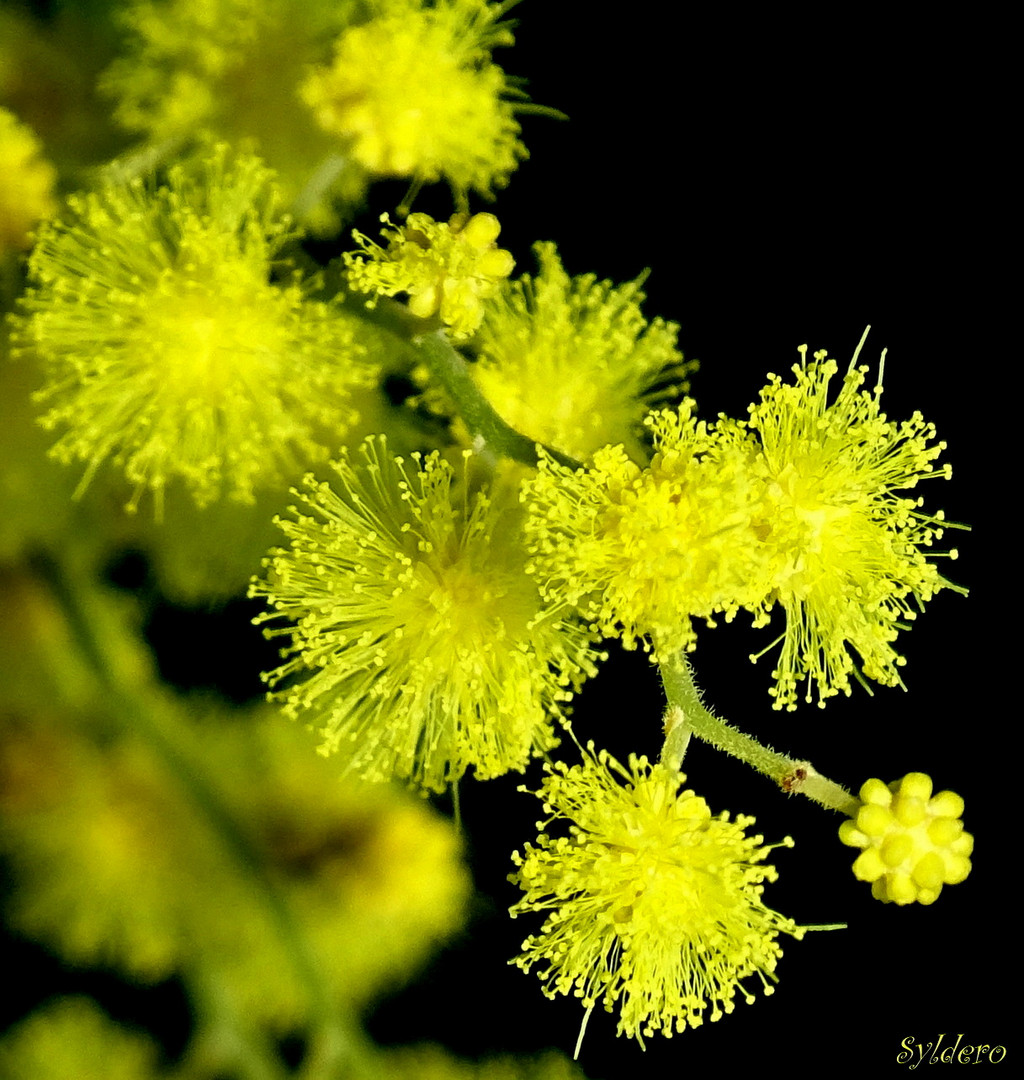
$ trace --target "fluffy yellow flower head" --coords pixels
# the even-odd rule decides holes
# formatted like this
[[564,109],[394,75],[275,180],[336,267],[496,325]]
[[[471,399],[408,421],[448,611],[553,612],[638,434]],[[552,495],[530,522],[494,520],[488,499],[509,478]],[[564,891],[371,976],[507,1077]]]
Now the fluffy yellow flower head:
[[535,246],[540,272],[505,284],[499,295],[485,306],[485,318],[473,343],[478,359],[472,369],[474,381],[505,421],[521,434],[584,461],[605,445],[624,444],[630,457],[642,461],[644,453],[639,436],[643,417],[653,405],[685,389],[684,377],[690,369],[675,345],[679,326],[656,319],[649,324],[641,312],[643,278],[618,287],[591,274],[572,278],[564,270],[553,243],[539,243]]
[[510,253],[495,246],[501,228],[497,218],[489,213],[453,216],[448,223],[435,222],[428,214],[411,213],[403,226],[392,226],[387,213],[380,220],[389,227],[381,231],[388,244],[385,249],[357,231],[352,232],[363,252],[343,255],[351,286],[374,297],[408,294],[410,311],[419,318],[438,317],[454,340],[465,339],[475,331],[483,318],[484,300],[494,294],[515,265]]
[[944,791],[933,795],[932,779],[924,773],[911,773],[888,785],[878,779],[867,780],[860,790],[861,805],[855,816],[840,826],[839,835],[844,844],[862,849],[852,868],[857,879],[871,883],[873,896],[880,901],[906,905],[915,901],[927,906],[937,899],[944,885],[957,884],[966,879],[971,869],[970,855],[973,849],[973,836],[962,829],[963,799],[952,791]]
[[337,38],[333,64],[314,69],[300,91],[323,130],[342,140],[356,159],[371,173],[387,176],[407,176],[429,183],[445,177],[458,193],[472,189],[489,196],[495,186],[503,186],[525,152],[508,98],[511,86],[503,71],[491,61],[491,49],[514,42],[508,25],[498,22],[509,5],[480,0],[438,0],[429,7],[420,0],[386,0],[376,5],[380,14],[363,24],[348,28]]
[[31,231],[40,221],[49,217],[56,211],[54,188],[57,176],[54,167],[42,157],[40,144],[32,132],[7,110],[0,106],[0,259],[9,252],[29,249]]
[[266,596],[275,611],[296,625],[267,631],[268,635],[291,635],[290,659],[267,679],[285,687],[277,695],[288,713],[323,731],[326,751],[343,748],[354,769],[371,779],[406,778],[428,790],[442,790],[472,766],[482,780],[524,768],[530,757],[557,743],[551,724],[597,660],[581,628],[545,609],[534,582],[526,575],[515,494],[468,489],[468,481],[436,454],[407,463],[390,455],[382,441],[370,439],[354,464],[347,455],[334,465],[334,486],[308,479],[302,499],[309,511],[279,523],[291,542],[288,549],[271,552],[264,580],[252,583],[251,595]]
[[322,440],[334,440],[355,418],[349,405],[350,391],[373,377],[347,320],[333,307],[307,299],[307,287],[294,278],[274,283],[281,247],[295,235],[288,221],[277,214],[278,196],[269,172],[252,156],[231,163],[222,147],[197,166],[172,168],[166,185],[155,190],[138,181],[71,198],[72,220],[51,222],[41,232],[30,261],[31,287],[25,298],[15,340],[43,358],[48,377],[39,397],[50,406],[42,424],[65,430],[52,451],[61,461],[87,464],[82,488],[105,460],[122,467],[138,498],[149,488],[159,496],[170,481],[181,480],[201,505],[225,493],[248,502],[255,488],[299,471],[313,457],[327,456]]
[[667,1036],[702,1023],[709,1008],[712,1022],[734,1009],[735,994],[754,1000],[740,980],[756,975],[769,995],[781,949],[776,939],[781,932],[802,938],[803,930],[762,903],[763,884],[776,878],[775,868],[762,863],[770,850],[761,837],[744,834],[753,818],[711,814],[706,802],[689,790],[679,790],[686,777],[666,766],[631,756],[626,769],[603,751],[595,758],[591,744],[581,766],[545,765],[547,775],[538,794],[551,820],[568,820],[568,836],[539,835],[538,844],[512,856],[518,869],[512,877],[526,895],[512,910],[513,917],[533,910],[549,912],[540,933],[527,938],[515,963],[526,971],[538,965],[546,996],[574,993],[588,1010],[601,1003],[607,1011],[620,1010],[618,1033],[639,1039],[660,1030]]
[[868,369],[850,364],[834,401],[829,402],[830,384],[838,366],[822,351],[808,364],[804,345],[790,385],[773,375],[758,404],[751,407],[746,427],[757,433],[752,469],[760,475],[765,505],[758,526],[769,561],[760,601],[750,606],[759,625],[767,624],[771,608],[778,602],[787,620],[776,670],[775,708],[796,708],[797,686],[804,681],[808,702],[816,689],[819,703],[840,692],[850,694],[850,673],[856,673],[850,647],[861,657],[864,675],[886,685],[901,685],[898,669],[905,662],[892,645],[903,622],[915,619],[917,609],[946,583],[924,553],[943,533],[943,514],[921,512],[922,499],[897,493],[915,488],[921,479],[950,476],[949,465],[936,469],[933,463],[946,444],[933,442],[936,430],[917,413],[902,423],[890,422],[880,410],[881,372],[874,393],[861,390]]
[[647,469],[629,460],[622,446],[607,447],[594,454],[590,468],[573,472],[543,456],[537,475],[524,484],[524,500],[529,508],[528,533],[532,558],[529,567],[549,601],[578,607],[597,633],[621,636],[626,649],[635,648],[640,637],[657,661],[694,646],[693,616],[709,620],[720,611],[731,617],[761,573],[757,539],[751,527],[756,491],[748,472],[746,454],[734,446],[720,446],[703,422],[697,422],[688,399],[679,409],[654,412],[645,421],[653,433],[656,453]]

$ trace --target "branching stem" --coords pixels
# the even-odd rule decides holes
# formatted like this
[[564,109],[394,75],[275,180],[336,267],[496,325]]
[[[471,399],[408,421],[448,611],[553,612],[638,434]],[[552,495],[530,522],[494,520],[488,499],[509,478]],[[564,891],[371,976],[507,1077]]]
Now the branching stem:
[[762,745],[755,739],[715,716],[704,704],[694,681],[691,665],[685,656],[681,654],[661,665],[661,674],[669,705],[666,737],[661,761],[678,766],[686,743],[679,744],[691,732],[715,747],[745,762],[772,779],[787,793],[800,793],[829,808],[851,816],[859,805],[858,800],[842,787],[818,773],[809,762],[796,760]]

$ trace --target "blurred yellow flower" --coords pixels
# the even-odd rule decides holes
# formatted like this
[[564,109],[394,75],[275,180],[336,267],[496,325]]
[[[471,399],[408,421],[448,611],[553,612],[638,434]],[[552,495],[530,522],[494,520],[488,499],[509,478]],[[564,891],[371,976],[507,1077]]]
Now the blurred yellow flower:
[[27,250],[31,245],[31,231],[42,221],[53,215],[57,208],[54,190],[57,177],[56,170],[43,156],[41,145],[35,135],[8,110],[0,106],[0,259],[11,252]]
[[66,997],[52,1000],[22,1021],[0,1040],[0,1075],[9,1080],[157,1080],[160,1051],[154,1040],[121,1026],[106,1016],[96,1004],[84,997]]
[[140,181],[70,198],[71,218],[46,225],[29,261],[31,282],[15,330],[15,343],[41,357],[48,377],[38,397],[50,407],[41,423],[64,430],[51,452],[62,461],[86,464],[81,490],[105,461],[121,467],[135,491],[132,507],[147,489],[159,499],[167,484],[181,481],[201,506],[225,494],[250,502],[256,488],[292,475],[320,456],[354,418],[350,392],[375,378],[347,318],[337,307],[308,299],[309,286],[293,277],[278,284],[282,247],[296,235],[288,219],[279,214],[280,196],[271,173],[251,155],[233,159],[222,146],[193,163],[172,167],[166,185],[155,189]]
[[380,176],[407,176],[426,183],[445,178],[460,195],[472,190],[487,196],[504,184],[527,152],[518,138],[519,130],[509,98],[512,91],[508,78],[490,59],[493,47],[513,44],[510,26],[499,21],[509,5],[481,0],[439,0],[428,6],[420,0],[382,0],[370,21],[344,29],[336,41],[333,63],[314,70],[301,87],[301,95],[323,129],[341,140],[365,169]]

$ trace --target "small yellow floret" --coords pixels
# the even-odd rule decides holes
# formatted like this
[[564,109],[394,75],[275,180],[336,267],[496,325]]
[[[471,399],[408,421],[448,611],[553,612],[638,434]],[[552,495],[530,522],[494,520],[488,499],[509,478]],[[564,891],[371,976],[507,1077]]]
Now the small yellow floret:
[[763,904],[764,883],[776,880],[776,870],[762,861],[775,846],[745,832],[754,820],[747,816],[713,815],[704,799],[681,787],[686,778],[675,770],[631,756],[625,768],[603,751],[596,756],[591,743],[581,765],[570,767],[561,762],[545,766],[546,776],[538,793],[549,822],[565,821],[564,835],[541,834],[536,845],[512,856],[517,869],[511,878],[526,894],[510,913],[548,912],[542,931],[528,938],[515,963],[525,971],[538,964],[545,995],[574,994],[588,1010],[601,1003],[607,1011],[620,1010],[618,1032],[639,1040],[658,1031],[667,1036],[732,1012],[737,994],[749,1003],[755,999],[741,980],[756,976],[769,995],[781,949],[775,938],[783,932],[800,939],[805,931]]
[[369,172],[386,176],[409,176],[429,183],[445,177],[459,193],[472,189],[489,196],[495,186],[503,186],[526,152],[518,138],[519,128],[507,97],[511,88],[504,72],[490,60],[491,48],[512,43],[510,28],[498,22],[507,5],[478,0],[439,0],[429,8],[416,0],[389,0],[378,17],[344,31],[337,39],[333,64],[315,68],[301,88],[301,95],[323,130],[341,139],[355,158]]
[[413,213],[402,226],[392,226],[387,214],[380,219],[388,227],[381,231],[388,244],[385,249],[357,231],[353,234],[363,253],[346,253],[344,257],[351,286],[374,297],[408,294],[410,312],[420,318],[438,317],[455,340],[468,338],[479,327],[484,311],[483,301],[497,291],[501,281],[509,275],[515,264],[510,253],[495,246],[501,227],[494,214],[454,215],[447,224],[434,221],[428,214]]
[[54,192],[57,176],[55,168],[43,158],[40,143],[31,131],[6,109],[0,107],[0,259],[9,252],[27,250],[30,246],[30,233],[39,222],[52,216],[57,207]]
[[932,904],[938,897],[944,884],[957,884],[967,877],[971,869],[972,835],[963,831],[962,815],[965,804],[960,796],[947,790],[933,796],[931,778],[922,773],[911,773],[887,786],[879,779],[866,780],[860,791],[861,804],[856,816],[840,825],[839,836],[844,844],[863,849],[853,865],[856,878],[872,883],[872,895],[883,902]]

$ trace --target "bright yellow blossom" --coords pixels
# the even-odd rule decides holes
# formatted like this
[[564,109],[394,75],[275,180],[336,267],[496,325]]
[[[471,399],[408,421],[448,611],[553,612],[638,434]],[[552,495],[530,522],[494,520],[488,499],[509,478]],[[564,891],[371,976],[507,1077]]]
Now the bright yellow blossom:
[[944,791],[933,795],[932,779],[924,773],[911,773],[887,785],[877,778],[866,781],[860,791],[861,805],[855,816],[840,826],[839,835],[844,844],[862,849],[852,868],[857,879],[871,883],[873,896],[881,901],[905,905],[915,902],[928,905],[936,901],[944,885],[961,883],[970,873],[973,836],[963,830],[964,800],[954,792]]
[[655,405],[685,389],[684,377],[694,365],[685,363],[676,345],[678,326],[656,318],[649,323],[641,313],[643,277],[618,287],[591,274],[572,278],[564,270],[553,243],[538,243],[534,248],[540,271],[504,285],[497,297],[485,304],[485,318],[472,344],[478,360],[472,369],[474,381],[504,420],[523,435],[583,461],[603,446],[623,444],[631,458],[640,462],[646,457],[641,438],[643,416]]
[[325,751],[340,750],[354,769],[371,779],[404,778],[428,790],[443,790],[472,766],[481,780],[524,768],[529,758],[557,744],[552,724],[597,661],[585,632],[568,618],[546,608],[532,579],[525,574],[520,511],[513,492],[470,488],[468,480],[435,454],[408,462],[391,456],[382,440],[370,439],[354,463],[347,455],[334,465],[333,485],[306,477],[305,509],[280,522],[291,547],[270,552],[264,579],[253,582],[250,595],[266,596],[275,613],[295,623],[267,634],[291,636],[285,663],[269,676],[287,713],[323,732]]
[[705,800],[681,787],[686,777],[673,769],[631,756],[625,769],[604,751],[595,757],[592,744],[581,765],[549,764],[538,796],[550,821],[568,821],[567,835],[540,834],[538,843],[513,856],[518,871],[512,876],[526,895],[511,911],[514,916],[535,910],[549,913],[540,933],[528,937],[515,963],[526,971],[538,966],[546,995],[575,994],[588,1011],[601,1003],[607,1011],[620,1010],[618,1032],[639,1040],[660,1030],[665,1036],[702,1024],[708,1009],[712,1022],[734,1009],[737,992],[749,1003],[755,999],[741,981],[755,975],[769,995],[781,949],[775,938],[783,932],[800,939],[805,931],[763,904],[763,884],[776,879],[775,869],[762,862],[773,846],[745,833],[753,818],[712,815]]
[[654,437],[655,455],[646,469],[629,460],[622,446],[599,449],[589,468],[575,471],[542,457],[537,475],[524,484],[524,499],[529,511],[530,569],[549,601],[577,607],[596,632],[621,636],[626,649],[635,648],[639,639],[658,661],[696,644],[692,618],[711,620],[718,612],[730,617],[751,595],[751,585],[762,573],[757,537],[751,526],[757,491],[748,472],[746,454],[732,446],[720,446],[703,422],[697,422],[688,399],[677,409],[652,413],[646,421]]
[[256,488],[297,473],[313,459],[327,457],[326,439],[333,443],[355,418],[349,403],[352,389],[373,379],[347,318],[336,307],[308,299],[309,286],[292,276],[277,284],[281,249],[296,233],[278,210],[280,198],[271,175],[257,159],[245,155],[234,162],[221,147],[198,164],[172,167],[166,186],[154,189],[139,180],[70,199],[71,219],[52,222],[42,230],[30,261],[31,283],[17,328],[16,344],[34,350],[44,362],[48,378],[38,397],[50,407],[41,423],[64,430],[52,451],[59,460],[86,464],[83,488],[104,461],[121,467],[135,490],[133,506],[147,489],[160,496],[169,482],[181,481],[201,506],[225,494],[250,502]]
[[881,373],[873,393],[861,389],[868,369],[851,362],[834,401],[829,401],[830,384],[838,366],[821,350],[809,364],[804,346],[791,384],[774,375],[744,425],[726,425],[735,436],[743,426],[758,437],[748,442],[752,469],[763,492],[763,506],[755,523],[768,562],[760,599],[750,606],[758,625],[766,624],[776,603],[784,610],[786,623],[775,675],[774,708],[795,709],[798,684],[805,683],[807,702],[816,691],[820,705],[833,694],[850,692],[850,675],[857,674],[852,651],[859,655],[864,675],[885,685],[902,685],[898,669],[905,662],[892,646],[901,628],[946,583],[926,552],[943,535],[944,515],[923,513],[921,498],[908,494],[922,479],[950,476],[949,466],[936,468],[933,463],[946,444],[934,441],[935,429],[917,413],[901,423],[888,420],[880,409]]

